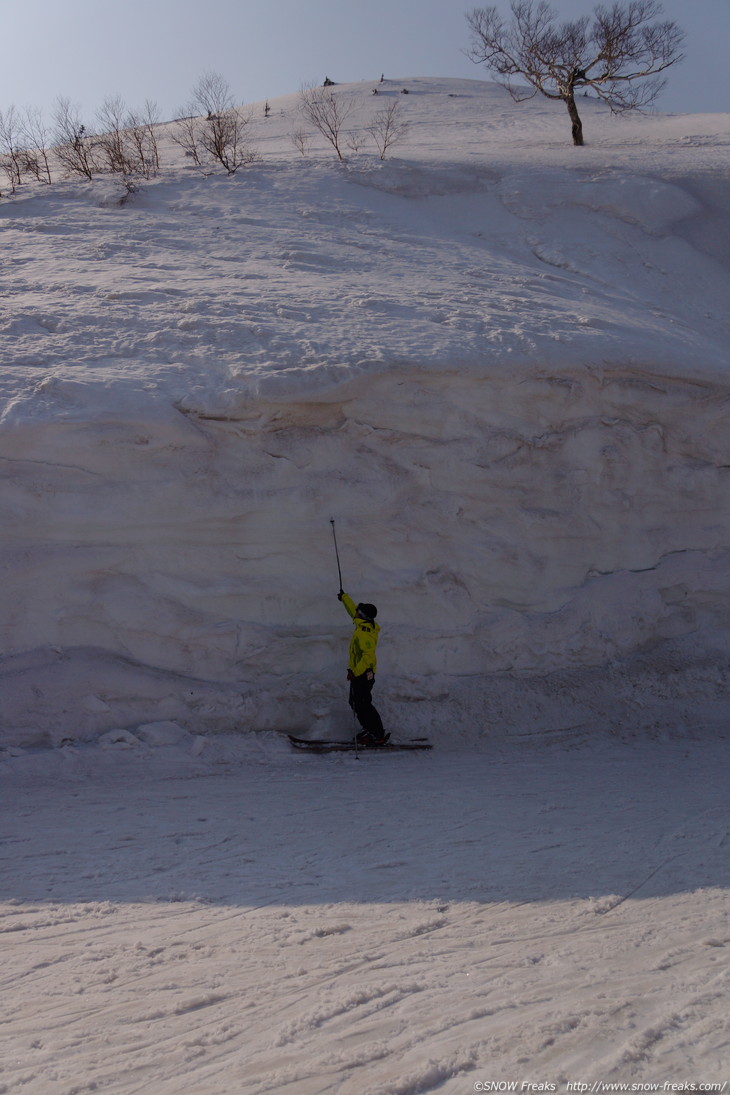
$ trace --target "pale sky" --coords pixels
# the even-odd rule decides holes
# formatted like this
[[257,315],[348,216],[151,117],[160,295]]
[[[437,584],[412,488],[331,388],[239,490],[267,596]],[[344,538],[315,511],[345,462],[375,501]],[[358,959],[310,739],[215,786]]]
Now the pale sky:
[[[119,95],[129,107],[141,106],[147,98],[158,103],[163,120],[173,117],[190,96],[191,88],[206,70],[223,74],[239,102],[252,102],[297,92],[304,83],[321,82],[326,75],[338,82],[422,76],[492,79],[483,66],[476,66],[460,52],[469,44],[464,12],[477,5],[471,0],[123,0],[5,0],[2,25],[5,48],[0,73],[0,110],[12,105],[40,107],[49,118],[58,95],[69,98],[89,124],[104,99]],[[686,60],[669,71],[669,84],[657,106],[667,112],[730,111],[730,82],[727,77],[727,58],[730,45],[730,0],[664,0],[664,17],[676,20],[688,34]],[[565,19],[592,12],[593,0],[555,0],[553,5]],[[501,10],[508,11],[507,0],[499,0]]]

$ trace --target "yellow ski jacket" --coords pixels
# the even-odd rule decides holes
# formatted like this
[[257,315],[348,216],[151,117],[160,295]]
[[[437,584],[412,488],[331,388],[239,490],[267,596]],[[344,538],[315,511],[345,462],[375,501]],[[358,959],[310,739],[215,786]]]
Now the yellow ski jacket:
[[357,617],[357,607],[354,601],[344,592],[341,598],[342,602],[355,624],[353,635],[350,643],[348,667],[355,676],[360,676],[369,670],[376,671],[376,649],[380,628],[378,624]]

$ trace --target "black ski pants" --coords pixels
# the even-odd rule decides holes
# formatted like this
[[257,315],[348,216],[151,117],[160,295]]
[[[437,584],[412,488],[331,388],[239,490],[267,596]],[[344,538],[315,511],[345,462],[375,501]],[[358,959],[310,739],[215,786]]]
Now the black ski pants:
[[372,702],[372,691],[374,683],[374,677],[368,680],[366,673],[358,677],[353,676],[350,680],[349,702],[362,729],[371,732],[377,737],[382,737],[384,732],[382,721],[378,712]]

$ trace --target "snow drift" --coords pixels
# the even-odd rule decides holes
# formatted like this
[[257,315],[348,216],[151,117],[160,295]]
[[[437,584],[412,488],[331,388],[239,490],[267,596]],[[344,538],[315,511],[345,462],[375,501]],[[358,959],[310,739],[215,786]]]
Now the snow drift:
[[[281,101],[258,128],[261,162],[232,178],[202,175],[167,151],[169,167],[125,202],[112,179],[25,189],[0,206],[6,255],[0,318],[3,618],[0,713],[5,744],[94,737],[113,728],[173,718],[189,729],[336,728],[346,718],[340,693],[348,623],[339,605],[329,517],[336,516],[347,592],[378,604],[384,628],[379,686],[389,727],[438,729],[564,721],[553,697],[570,693],[575,723],[620,720],[633,690],[645,726],[669,700],[683,719],[690,703],[711,724],[717,718],[730,622],[727,305],[728,297],[728,116],[613,118],[587,105],[588,148],[571,148],[561,113],[535,103],[517,106],[497,87],[476,81],[416,80],[401,102],[410,137],[385,164],[362,151],[341,166],[321,148],[302,159],[288,140],[297,123],[295,98]],[[348,85],[362,128],[374,109],[370,85]]]

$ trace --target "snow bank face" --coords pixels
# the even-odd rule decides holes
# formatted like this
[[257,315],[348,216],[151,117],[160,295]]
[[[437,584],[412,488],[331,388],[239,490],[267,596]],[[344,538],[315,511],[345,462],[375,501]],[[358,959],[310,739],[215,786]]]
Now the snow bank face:
[[[730,625],[726,435],[728,267],[715,245],[729,212],[713,181],[722,144],[682,152],[657,119],[640,154],[603,146],[576,154],[537,144],[531,161],[503,145],[483,146],[483,108],[494,89],[468,82],[468,105],[435,81],[407,100],[420,141],[401,162],[298,162],[286,150],[287,116],[266,133],[268,161],[233,180],[174,171],[121,207],[108,180],[30,192],[0,208],[16,266],[6,285],[0,331],[3,354],[0,454],[5,471],[0,556],[6,578],[2,718],[10,738],[48,731],[57,739],[174,717],[197,727],[329,724],[349,632],[339,604],[329,519],[336,516],[346,587],[355,597],[376,602],[384,626],[380,682],[395,704],[404,676],[424,695],[427,678],[443,681],[517,671],[536,674],[596,665],[662,639],[702,638]],[[364,112],[369,88],[345,88]]]

